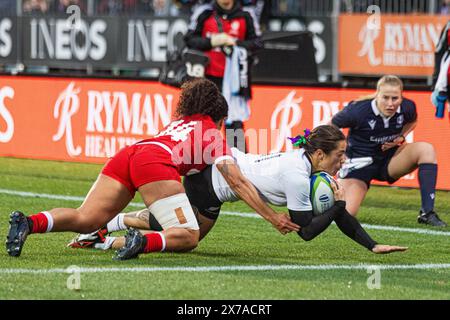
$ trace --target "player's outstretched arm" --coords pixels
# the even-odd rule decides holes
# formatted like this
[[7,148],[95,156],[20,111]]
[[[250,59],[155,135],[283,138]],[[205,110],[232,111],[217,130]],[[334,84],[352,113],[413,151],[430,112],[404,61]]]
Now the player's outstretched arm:
[[333,221],[337,215],[339,215],[342,210],[345,210],[345,201],[336,201],[335,204],[320,215],[314,217],[312,210],[308,211],[300,211],[288,210],[292,221],[300,225],[301,228],[298,234],[303,240],[308,241],[312,240],[328,228],[328,227]]
[[245,202],[266,220],[270,222],[280,233],[285,234],[292,231],[299,231],[300,227],[296,224],[292,222],[288,216],[284,214],[278,214],[264,202],[251,182],[244,176],[242,174],[240,170],[233,160],[227,159],[220,161],[216,164],[217,168],[229,185],[239,198]]
[[377,244],[363,228],[360,224],[356,218],[351,215],[345,210],[340,216],[335,219],[335,221],[339,229],[346,235],[356,242],[365,247],[374,253],[380,254],[396,252],[397,251],[404,251],[408,249],[407,247],[384,245]]
[[[344,208],[340,213],[335,219],[335,222],[338,227],[343,233],[356,242],[365,247],[369,250],[375,253],[389,253],[399,251],[403,251],[407,250],[407,247],[391,246],[387,245],[383,245],[377,244],[363,228],[357,219],[354,217]],[[342,200],[345,198],[345,194],[342,185],[335,181],[336,182],[331,184],[334,194],[336,200]]]

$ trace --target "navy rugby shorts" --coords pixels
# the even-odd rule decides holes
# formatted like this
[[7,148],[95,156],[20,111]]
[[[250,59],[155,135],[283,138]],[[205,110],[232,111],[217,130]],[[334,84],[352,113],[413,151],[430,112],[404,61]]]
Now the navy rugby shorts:
[[363,168],[354,170],[348,173],[344,179],[349,179],[351,178],[360,180],[365,182],[368,188],[370,188],[370,184],[373,179],[380,181],[385,181],[391,184],[398,180],[391,177],[388,173],[388,166],[390,161],[394,155],[397,148],[389,150],[384,158],[380,159],[374,159],[373,163]]

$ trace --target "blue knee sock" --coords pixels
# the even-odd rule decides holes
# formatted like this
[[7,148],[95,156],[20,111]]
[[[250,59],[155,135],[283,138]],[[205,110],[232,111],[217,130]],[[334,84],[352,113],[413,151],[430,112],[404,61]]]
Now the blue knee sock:
[[420,187],[422,204],[422,210],[426,213],[434,209],[435,190],[436,186],[437,174],[437,164],[428,163],[419,164],[419,170],[418,175]]

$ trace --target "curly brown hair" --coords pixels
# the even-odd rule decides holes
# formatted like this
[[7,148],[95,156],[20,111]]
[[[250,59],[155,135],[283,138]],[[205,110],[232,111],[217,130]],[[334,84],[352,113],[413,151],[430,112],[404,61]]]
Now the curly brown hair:
[[216,123],[225,118],[228,113],[228,104],[217,86],[210,80],[203,78],[197,78],[186,82],[182,85],[180,97],[175,114],[176,117],[179,118],[196,114],[201,114],[210,116],[215,123]]

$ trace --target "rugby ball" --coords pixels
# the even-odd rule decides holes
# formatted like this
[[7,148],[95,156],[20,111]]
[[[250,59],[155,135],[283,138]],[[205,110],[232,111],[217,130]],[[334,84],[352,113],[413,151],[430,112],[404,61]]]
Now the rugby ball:
[[333,191],[331,185],[332,181],[334,180],[332,176],[325,172],[321,171],[313,174],[310,181],[310,199],[312,206],[314,215],[319,215],[334,205],[334,196]]

